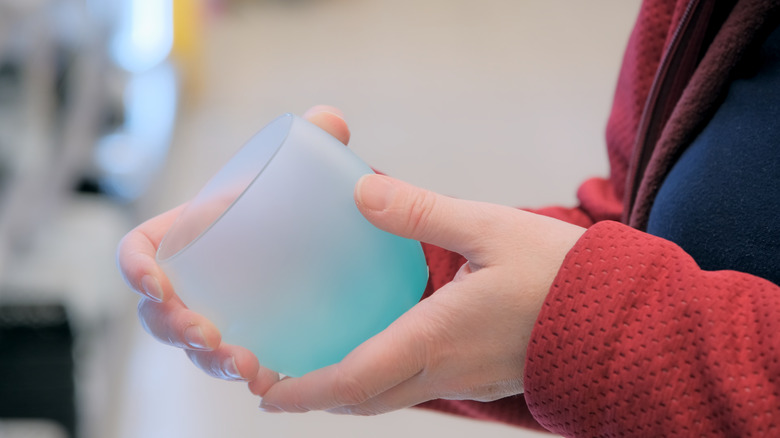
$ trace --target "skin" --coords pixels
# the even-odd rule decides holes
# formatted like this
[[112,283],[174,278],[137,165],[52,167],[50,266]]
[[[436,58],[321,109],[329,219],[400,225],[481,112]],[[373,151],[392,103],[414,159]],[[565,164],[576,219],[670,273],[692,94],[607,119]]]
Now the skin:
[[[302,412],[317,410],[356,415],[372,415],[392,411],[437,398],[489,401],[523,392],[524,365],[528,343],[541,306],[567,253],[585,231],[582,227],[504,206],[455,199],[416,187],[386,176],[366,175],[355,186],[355,205],[373,225],[390,233],[436,245],[463,255],[467,260],[453,280],[411,309],[384,331],[359,346],[341,362],[297,378],[280,379],[277,374],[260,366],[254,354],[241,347],[222,343],[219,331],[209,320],[185,307],[153,258],[158,245],[183,205],[145,222],[127,234],[118,248],[118,264],[127,284],[142,296],[138,308],[139,319],[147,331],[160,341],[184,350],[193,363],[208,374],[222,379],[247,381],[251,392],[262,397],[261,409],[268,412]],[[350,134],[340,110],[327,106],[315,106],[303,115],[347,145]]]

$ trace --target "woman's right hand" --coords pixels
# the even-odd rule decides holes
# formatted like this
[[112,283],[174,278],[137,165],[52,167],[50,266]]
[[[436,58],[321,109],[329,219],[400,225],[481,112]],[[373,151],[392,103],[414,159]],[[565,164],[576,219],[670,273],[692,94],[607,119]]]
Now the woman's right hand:
[[[120,271],[128,285],[142,297],[138,306],[138,316],[143,327],[158,340],[169,345],[184,349],[191,361],[208,374],[221,379],[247,381],[252,392],[261,396],[279,379],[278,374],[260,366],[256,357],[248,350],[239,346],[222,343],[219,331],[211,322],[201,315],[188,309],[176,293],[161,268],[157,265],[155,256],[161,240],[183,209],[183,205],[146,221],[128,233],[119,244],[117,258]],[[351,135],[340,111],[333,107],[321,105],[309,109],[303,117],[325,130],[346,145]]]

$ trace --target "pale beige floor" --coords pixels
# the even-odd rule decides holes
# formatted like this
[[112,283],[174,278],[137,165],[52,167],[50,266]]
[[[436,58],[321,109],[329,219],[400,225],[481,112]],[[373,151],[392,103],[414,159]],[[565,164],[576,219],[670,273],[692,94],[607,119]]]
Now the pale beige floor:
[[[286,2],[260,2],[208,24],[206,43],[206,85],[198,99],[183,108],[170,160],[157,188],[142,201],[144,216],[159,212],[191,197],[205,180],[256,130],[282,112],[302,112],[311,105],[324,102],[342,107],[352,128],[354,150],[376,168],[419,185],[451,195],[511,205],[573,204],[577,183],[589,176],[606,174],[607,168],[602,136],[621,55],[638,6],[638,0],[594,0],[589,2],[492,0],[333,0],[297,2],[295,7],[281,7]],[[495,437],[535,436],[509,427],[412,410],[371,418],[338,417],[324,414],[268,415],[256,409],[258,402],[243,386],[209,379],[196,370],[180,352],[155,343],[132,322],[124,376],[121,381],[113,437],[396,437],[400,436]]]

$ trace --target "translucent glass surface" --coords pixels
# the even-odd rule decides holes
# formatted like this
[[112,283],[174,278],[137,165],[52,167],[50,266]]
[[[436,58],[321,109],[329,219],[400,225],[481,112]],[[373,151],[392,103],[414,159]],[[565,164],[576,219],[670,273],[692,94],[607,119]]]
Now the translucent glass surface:
[[380,331],[419,301],[427,281],[428,271],[419,242],[401,238],[375,228],[358,211],[352,198],[356,181],[372,170],[336,139],[309,122],[289,114],[279,117],[251,139],[191,202],[162,241],[157,258],[177,292],[192,309],[207,316],[221,329],[225,341],[252,349],[263,366],[293,377],[339,361],[357,345]]

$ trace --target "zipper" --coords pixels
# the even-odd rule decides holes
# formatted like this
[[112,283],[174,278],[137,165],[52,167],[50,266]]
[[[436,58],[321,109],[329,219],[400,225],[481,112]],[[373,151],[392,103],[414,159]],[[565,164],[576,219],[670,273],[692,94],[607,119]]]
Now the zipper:
[[673,35],[670,43],[665,51],[653,82],[641,117],[633,154],[629,169],[624,202],[624,223],[629,223],[635,206],[639,189],[646,170],[662,132],[675,106],[698,64],[704,51],[705,41],[710,25],[710,20],[716,1],[708,0],[690,0]]

